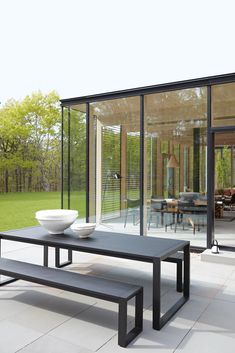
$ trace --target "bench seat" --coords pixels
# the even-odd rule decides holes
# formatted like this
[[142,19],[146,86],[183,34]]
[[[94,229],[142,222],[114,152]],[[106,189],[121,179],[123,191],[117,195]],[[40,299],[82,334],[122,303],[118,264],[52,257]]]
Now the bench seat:
[[[179,293],[183,291],[183,285],[182,268],[184,257],[183,252],[179,251],[178,252],[171,255],[165,259],[163,260],[166,262],[175,263],[177,267],[176,268],[177,278],[176,285],[176,289]],[[60,248],[56,246],[55,251],[55,267],[59,268],[72,264],[72,250],[68,250],[68,257],[69,261],[66,262],[61,264],[60,261]],[[46,267],[48,264],[48,249],[46,249],[46,256],[44,253],[44,263]],[[44,246],[44,252],[46,247],[45,248]],[[46,262],[45,260],[46,257]]]
[[[113,302],[118,303],[119,304],[118,327],[118,344],[123,347],[124,347],[142,331],[143,317],[143,287],[139,286],[107,279],[66,271],[60,269],[47,267],[9,259],[1,258],[0,261],[0,274],[11,277],[60,289]],[[135,296],[135,327],[127,334],[127,301]]]

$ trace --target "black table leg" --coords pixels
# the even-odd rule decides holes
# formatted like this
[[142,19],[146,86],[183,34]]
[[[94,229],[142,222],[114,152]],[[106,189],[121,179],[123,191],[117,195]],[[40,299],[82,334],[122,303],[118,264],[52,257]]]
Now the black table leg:
[[159,259],[155,259],[153,263],[153,312],[153,329],[158,330],[160,330],[161,318],[161,311],[160,313],[161,307],[161,262]]
[[189,244],[185,246],[182,249],[184,253],[184,273],[183,280],[184,278],[183,287],[183,296],[161,316],[161,261],[156,259],[153,263],[153,329],[160,330],[169,320],[185,303],[189,299],[190,291],[190,248]]
[[190,246],[189,244],[184,247],[184,282],[183,293],[186,300],[188,300],[190,295]]
[[68,252],[68,261],[66,261],[62,263],[60,263],[60,249],[61,248],[57,247],[55,249],[55,267],[59,268],[64,267],[68,265],[72,264],[72,250],[69,249]]

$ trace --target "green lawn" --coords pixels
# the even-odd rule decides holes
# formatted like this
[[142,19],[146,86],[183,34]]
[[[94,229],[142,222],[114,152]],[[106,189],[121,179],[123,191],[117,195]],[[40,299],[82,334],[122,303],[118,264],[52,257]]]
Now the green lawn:
[[[0,194],[0,231],[20,228],[30,226],[39,224],[35,218],[35,212],[39,210],[60,208],[60,204],[61,196],[60,192],[26,192],[24,193],[16,193]],[[79,213],[79,218],[84,218],[85,214],[86,196],[85,191],[71,191],[70,204],[70,209],[77,209]],[[106,213],[106,196],[109,200],[112,196],[114,207],[113,211],[120,209],[119,201],[120,197],[119,193],[112,192],[110,195],[106,192],[103,208],[103,213]],[[64,208],[67,208],[65,201]]]
[[[39,210],[46,209],[53,209],[60,208],[60,204],[61,196],[60,192],[27,192],[25,193],[16,193],[0,194],[0,231],[19,228],[29,226],[37,225],[38,223],[35,217],[35,212]],[[84,217],[85,215],[85,192],[72,192],[71,195],[71,208],[79,210],[79,218]],[[77,205],[78,207],[74,206]]]
[[44,209],[60,208],[60,192],[27,192],[25,193],[16,193],[0,194],[0,231],[5,230],[21,228],[21,227],[37,225],[38,223],[35,218],[35,212],[39,210]]

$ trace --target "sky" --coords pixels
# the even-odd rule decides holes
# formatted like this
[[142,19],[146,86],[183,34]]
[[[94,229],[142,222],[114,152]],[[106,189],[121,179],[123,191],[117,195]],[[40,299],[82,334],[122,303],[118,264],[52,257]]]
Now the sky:
[[181,80],[235,72],[235,28],[234,24],[235,0],[186,0],[54,0],[0,0],[0,101],[3,105],[9,98],[20,99],[34,91],[42,90],[43,94],[55,89],[62,98],[67,98],[176,81]]

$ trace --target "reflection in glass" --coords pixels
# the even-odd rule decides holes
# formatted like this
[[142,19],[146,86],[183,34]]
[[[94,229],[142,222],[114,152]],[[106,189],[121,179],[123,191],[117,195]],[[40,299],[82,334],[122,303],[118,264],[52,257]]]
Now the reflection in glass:
[[195,245],[205,245],[207,204],[206,195],[206,170],[207,136],[206,132],[207,124],[206,88],[195,88],[176,91],[145,95],[145,146],[148,162],[145,171],[145,189],[146,229],[149,234],[159,234],[174,237],[171,233],[177,233],[177,238],[181,237],[186,239],[191,238]]
[[79,218],[85,218],[86,200],[86,127],[86,120],[85,105],[79,105],[73,106],[68,109],[64,107],[63,122],[63,208],[67,208],[74,209],[79,211]]
[[70,112],[70,208],[74,209],[79,211],[79,218],[85,218],[86,204],[86,108],[85,104],[82,104],[71,107]]
[[139,97],[126,98],[99,102],[90,103],[90,169],[89,185],[90,197],[90,219],[104,226],[108,226],[110,230],[121,232],[125,231],[132,232],[139,234],[139,226],[140,182],[139,178],[140,172],[140,148]]
[[235,216],[235,131],[219,133],[215,134],[215,183],[214,199],[215,197],[215,210],[214,214],[215,218],[215,237],[219,242],[219,244],[227,246],[234,246],[235,244],[234,228]]

